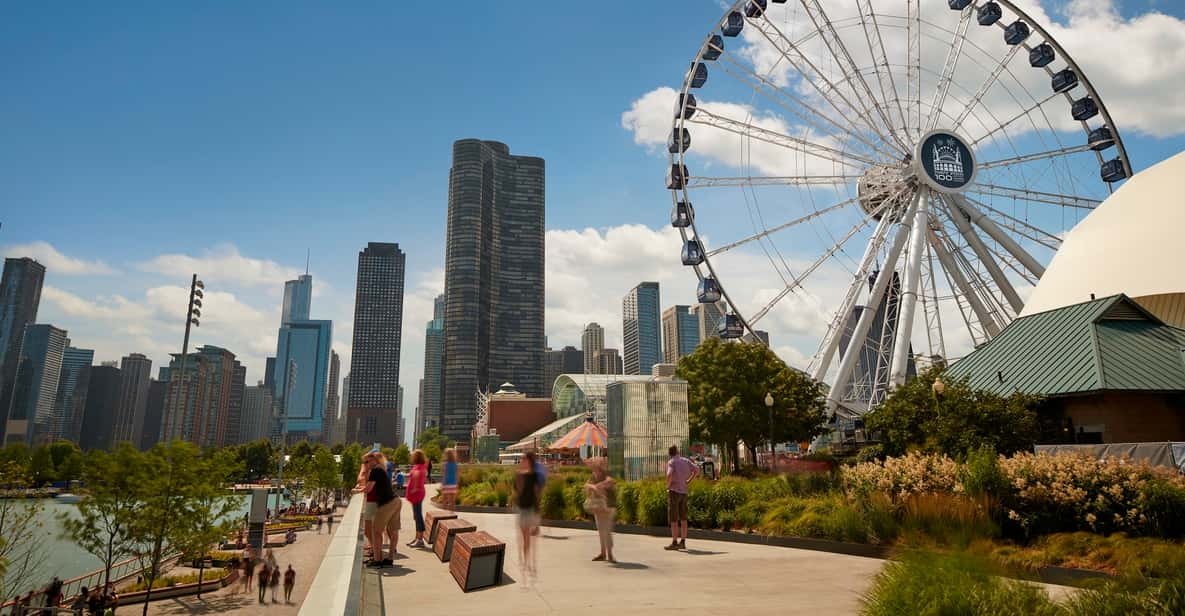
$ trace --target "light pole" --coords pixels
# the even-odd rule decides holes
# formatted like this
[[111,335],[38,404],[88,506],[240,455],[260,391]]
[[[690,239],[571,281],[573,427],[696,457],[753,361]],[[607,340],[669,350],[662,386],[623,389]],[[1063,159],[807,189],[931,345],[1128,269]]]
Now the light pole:
[[[196,272],[192,277],[187,311],[180,367],[180,386],[184,388],[184,394],[183,403],[180,409],[181,421],[184,421],[185,414],[188,406],[189,394],[188,376],[186,371],[188,349],[191,327],[200,327],[200,321],[202,302],[204,295],[204,282],[198,279]],[[176,417],[170,417],[168,422],[162,422],[162,432],[166,431],[170,433],[163,435],[171,438],[177,436]]]
[[768,392],[763,400],[768,410],[770,427],[769,436],[770,458],[770,472],[773,473],[775,469],[774,458],[774,442],[773,421],[772,408],[773,410],[774,400],[772,394]]

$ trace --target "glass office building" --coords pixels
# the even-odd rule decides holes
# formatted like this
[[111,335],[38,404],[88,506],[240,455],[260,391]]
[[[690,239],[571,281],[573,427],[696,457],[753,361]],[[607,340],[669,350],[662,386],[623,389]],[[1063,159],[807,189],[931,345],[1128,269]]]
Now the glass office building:
[[686,453],[689,443],[688,404],[687,400],[688,382],[677,379],[647,378],[623,380],[611,383],[606,387],[606,400],[609,466],[611,474],[619,479],[630,480],[665,476],[669,446],[676,445]]
[[655,282],[642,282],[630,291],[623,299],[623,332],[624,344],[623,363],[624,373],[632,375],[650,375],[653,364],[662,362],[659,297],[659,284]]
[[[291,321],[280,328],[275,371],[273,375],[276,397],[282,417],[286,417],[289,439],[293,441],[320,435],[323,425],[331,346],[332,322],[328,320]],[[290,362],[295,362],[295,378],[290,388],[288,381]]]

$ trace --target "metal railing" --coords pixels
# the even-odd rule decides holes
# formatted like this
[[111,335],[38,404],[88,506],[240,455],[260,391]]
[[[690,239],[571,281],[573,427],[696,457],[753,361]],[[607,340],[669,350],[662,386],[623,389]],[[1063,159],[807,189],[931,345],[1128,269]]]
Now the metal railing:
[[[64,603],[71,603],[84,586],[90,590],[102,587],[105,572],[103,568],[83,575],[64,580],[61,591]],[[116,586],[142,573],[146,568],[138,558],[130,558],[113,564],[108,580],[111,585]],[[44,613],[49,614],[48,610],[56,610],[52,613],[74,613],[67,608],[42,606],[16,607],[17,598],[0,605],[0,614],[10,614],[17,616],[22,614],[22,609],[29,613],[39,613],[34,610],[40,610]],[[161,560],[162,571],[176,564],[181,556],[180,552],[173,552]],[[35,590],[35,601],[44,601],[44,593]]]

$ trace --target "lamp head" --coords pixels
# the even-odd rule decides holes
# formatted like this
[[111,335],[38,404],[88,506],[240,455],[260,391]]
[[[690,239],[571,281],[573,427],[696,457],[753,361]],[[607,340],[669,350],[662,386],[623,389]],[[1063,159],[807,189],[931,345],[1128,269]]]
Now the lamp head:
[[940,378],[936,378],[932,385],[932,391],[936,396],[940,396],[944,393],[945,389],[945,385]]
[[771,393],[767,393],[764,399],[764,402],[767,407],[772,407],[774,403],[774,400]]

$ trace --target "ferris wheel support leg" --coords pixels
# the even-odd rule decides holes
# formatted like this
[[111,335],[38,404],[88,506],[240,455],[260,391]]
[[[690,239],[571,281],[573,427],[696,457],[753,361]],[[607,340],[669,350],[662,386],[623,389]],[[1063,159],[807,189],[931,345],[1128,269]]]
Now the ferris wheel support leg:
[[954,284],[963,294],[982,327],[990,337],[994,337],[1000,330],[999,325],[984,305],[961,271],[957,266],[953,257],[948,251],[946,247],[932,232],[930,238],[931,247],[943,268]]
[[961,195],[952,195],[952,201],[958,209],[963,211],[971,220],[1015,258],[1029,271],[1038,278],[1043,276],[1045,269],[1039,262],[993,221],[972,205]]
[[890,212],[888,208],[878,224],[867,246],[846,297],[835,317],[821,348],[819,363],[812,376],[816,381],[823,381],[842,337],[842,329],[858,298],[861,290],[867,283],[867,277],[873,265],[875,258],[891,224]]
[[[919,206],[921,191],[914,195],[911,204],[903,217],[902,222],[869,295],[868,305],[872,307],[879,306],[892,279],[896,264],[911,232],[911,223]],[[850,338],[848,348],[853,350],[862,348],[865,342],[875,316],[876,308],[862,311]],[[857,360],[862,353],[851,351],[843,356],[832,389],[832,394],[845,392],[845,385],[851,377]],[[826,405],[829,412],[835,412],[839,399],[830,394]]]
[[922,262],[925,256],[924,243],[928,222],[929,189],[921,188],[918,193],[916,210],[910,229],[909,248],[904,277],[891,360],[889,387],[894,388],[903,384],[906,379],[914,317],[919,292]]
[[1019,313],[1023,307],[1023,302],[1003,271],[979,236],[970,225],[968,218],[956,208],[947,203],[948,196],[944,196],[940,199],[947,206],[948,214],[977,257],[984,266],[1014,312]]

